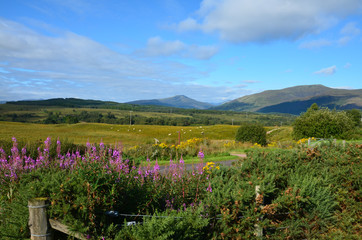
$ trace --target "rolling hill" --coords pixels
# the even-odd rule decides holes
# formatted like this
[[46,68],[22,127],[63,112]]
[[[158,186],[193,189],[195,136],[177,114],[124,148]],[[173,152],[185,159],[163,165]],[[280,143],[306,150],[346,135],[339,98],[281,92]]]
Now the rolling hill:
[[208,103],[200,102],[182,95],[178,95],[173,97],[160,99],[141,100],[124,103],[119,103],[110,101],[92,100],[87,100],[72,98],[58,98],[45,100],[29,101],[19,101],[7,102],[8,105],[48,106],[68,107],[73,108],[81,107],[96,108],[102,108],[126,110],[145,111],[169,111],[169,108],[174,108],[179,112],[189,109],[235,111],[239,112],[243,111],[265,113],[284,113],[298,115],[302,112],[304,112],[309,108],[311,104],[316,103],[321,107],[327,107],[331,109],[343,110],[348,109],[362,109],[362,89],[351,90],[330,88],[322,85],[303,85],[277,90],[269,90],[259,93],[245,96],[217,106]]
[[362,109],[362,89],[352,90],[328,88],[322,85],[305,85],[301,86],[297,86],[278,90],[270,90],[242,97],[213,108],[217,110],[248,111],[266,113],[274,112],[275,113],[282,113],[299,114],[307,110],[307,109],[311,104],[316,103],[320,106],[340,110],[356,108],[357,109]]
[[212,107],[213,105],[208,103],[200,102],[190,98],[183,95],[178,95],[173,97],[160,99],[142,100],[127,102],[127,104],[146,105],[153,105],[164,106],[181,108],[192,109],[207,109]]

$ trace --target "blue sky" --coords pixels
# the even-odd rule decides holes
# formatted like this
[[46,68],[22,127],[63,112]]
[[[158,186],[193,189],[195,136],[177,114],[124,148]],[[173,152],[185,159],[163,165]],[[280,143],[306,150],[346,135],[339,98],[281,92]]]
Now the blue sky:
[[218,103],[266,90],[279,89],[299,85],[320,84],[335,88],[362,89],[362,0],[189,0],[134,0],[130,1],[96,0],[5,0],[0,2],[0,100],[43,99],[62,97],[108,100],[122,102],[144,99],[166,98],[176,95],[185,95],[200,101]]

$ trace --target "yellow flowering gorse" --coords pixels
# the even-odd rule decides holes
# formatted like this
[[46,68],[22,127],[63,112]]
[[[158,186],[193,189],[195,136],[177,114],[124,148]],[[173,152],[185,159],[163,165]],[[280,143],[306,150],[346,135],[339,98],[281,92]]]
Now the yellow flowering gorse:
[[317,139],[313,137],[312,138],[303,138],[297,141],[297,144],[303,144],[307,142],[308,142],[309,139],[312,141],[315,141]]
[[212,173],[210,172],[214,169],[218,169],[219,171],[220,167],[218,166],[215,167],[215,163],[213,162],[207,162],[205,166],[204,168],[203,166],[203,171],[206,171],[208,173]]

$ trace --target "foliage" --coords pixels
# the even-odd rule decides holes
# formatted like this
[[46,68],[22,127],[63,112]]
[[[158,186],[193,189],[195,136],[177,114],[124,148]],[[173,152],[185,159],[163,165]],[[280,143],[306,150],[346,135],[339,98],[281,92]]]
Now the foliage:
[[[156,212],[151,218],[143,218],[143,222],[142,225],[136,225],[123,229],[116,235],[115,239],[118,240],[136,239],[153,240],[184,239],[206,239],[209,222],[208,218],[202,217],[204,207],[200,206],[201,207],[193,207],[185,208],[181,211],[172,210],[161,213]],[[158,216],[166,213],[167,217],[162,218],[158,218]]]
[[[166,176],[160,176],[158,164],[151,168],[149,164],[145,169],[135,167],[127,160],[122,160],[122,152],[117,149],[107,148],[102,142],[99,147],[87,144],[87,152],[83,156],[78,152],[60,155],[60,142],[58,142],[58,156],[52,159],[49,154],[50,137],[44,143],[44,148],[39,151],[39,156],[35,159],[25,156],[26,151],[19,152],[16,139],[13,139],[12,155],[8,156],[1,151],[0,179],[1,185],[6,187],[1,189],[1,196],[6,196],[8,191],[15,185],[14,194],[10,199],[1,198],[1,219],[5,227],[14,219],[20,221],[12,228],[6,229],[0,228],[0,232],[6,233],[11,236],[26,236],[28,231],[17,231],[18,226],[26,230],[26,214],[23,207],[19,208],[15,206],[26,206],[27,200],[34,197],[47,196],[51,204],[50,217],[59,218],[64,222],[69,224],[73,230],[93,235],[105,234],[107,228],[104,224],[110,221],[103,213],[108,210],[127,211],[135,214],[145,212],[152,214],[156,210],[162,211],[196,204],[201,196],[206,193],[206,177],[203,173],[201,164],[193,173],[185,173],[182,158],[179,164],[171,162]],[[123,219],[118,219],[115,223],[121,223]],[[18,218],[10,218],[10,216],[20,216]]]
[[[206,125],[226,124],[230,125],[233,123],[236,125],[246,122],[259,122],[265,125],[273,126],[279,125],[282,121],[284,125],[290,125],[295,118],[295,115],[283,114],[265,114],[249,112],[245,113],[229,111],[211,110],[187,109],[160,106],[125,104],[119,103],[77,99],[70,98],[68,99],[53,99],[38,101],[27,101],[9,102],[5,104],[0,104],[0,121],[27,122],[35,123],[58,124],[64,123],[73,124],[78,122],[101,123],[129,125],[127,124],[138,125],[158,125],[179,126]],[[130,111],[134,112],[130,118]]]
[[293,135],[294,139],[309,138],[309,137],[324,138],[339,138],[346,139],[350,136],[354,129],[355,125],[350,117],[346,113],[342,111],[330,110],[326,108],[319,109],[314,106],[310,108],[306,112],[302,114],[297,118],[293,124]]
[[[248,151],[248,157],[232,167],[220,167],[210,162],[205,165],[199,164],[190,171],[186,171],[182,158],[178,163],[171,161],[166,171],[160,171],[157,165],[153,167],[138,168],[122,157],[120,149],[111,149],[104,145],[96,146],[89,144],[84,154],[77,152],[52,158],[49,155],[50,140],[47,139],[34,162],[18,149],[14,138],[11,156],[1,153],[0,172],[0,230],[1,238],[13,237],[24,238],[30,237],[27,227],[27,200],[34,197],[45,196],[49,198],[50,205],[48,210],[52,218],[57,218],[77,231],[87,234],[93,239],[184,239],[255,239],[255,225],[262,227],[265,238],[274,239],[358,239],[360,232],[359,217],[361,213],[360,204],[361,194],[360,177],[362,145],[325,144],[312,148],[305,148],[303,144],[296,149],[284,150],[253,148]],[[124,222],[137,221],[136,226],[125,226]],[[203,162],[204,153],[199,151],[200,163]],[[256,186],[260,186],[258,194],[256,198]],[[110,211],[118,213],[113,215],[105,214]],[[130,214],[135,216],[124,216],[120,214]],[[142,218],[136,215],[149,215]]]
[[347,115],[352,119],[356,127],[361,126],[361,124],[362,114],[360,110],[356,109],[352,109],[350,110],[346,110]]
[[227,125],[181,127],[173,126],[159,126],[139,125],[135,126],[103,124],[97,123],[81,123],[72,125],[62,124],[57,125],[47,124],[28,124],[22,123],[0,122],[0,130],[1,134],[0,139],[8,142],[14,135],[23,143],[29,144],[33,142],[37,142],[41,143],[49,136],[55,139],[58,137],[62,140],[71,141],[78,145],[83,145],[88,141],[91,143],[98,143],[102,140],[106,144],[113,144],[121,142],[124,147],[133,147],[137,145],[150,144],[155,143],[155,138],[159,141],[169,145],[178,144],[178,137],[180,131],[180,141],[182,142],[194,138],[206,138],[210,141],[217,140],[234,139],[237,126]]
[[241,125],[236,134],[236,141],[256,143],[265,146],[266,144],[266,131],[262,125],[258,124],[245,124]]
[[[84,154],[86,150],[86,145],[75,144],[67,139],[59,139],[58,137],[57,141],[51,141],[49,147],[49,156],[52,158],[56,158],[58,154],[57,151],[58,146],[57,142],[61,142],[60,154],[65,155],[69,152],[79,152],[80,154]],[[20,150],[24,151],[27,156],[34,159],[39,155],[39,151],[45,147],[45,142],[40,139],[36,141],[29,142],[22,139],[20,140],[16,139],[16,147]],[[12,140],[0,140],[0,148],[7,154],[11,154],[14,146],[14,139]]]

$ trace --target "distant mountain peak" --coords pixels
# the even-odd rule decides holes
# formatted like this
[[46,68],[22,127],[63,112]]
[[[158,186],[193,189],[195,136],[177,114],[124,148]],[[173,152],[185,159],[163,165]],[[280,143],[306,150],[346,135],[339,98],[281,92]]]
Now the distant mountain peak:
[[141,100],[127,102],[128,104],[147,105],[155,105],[173,107],[191,109],[207,109],[213,106],[212,104],[207,103],[198,101],[190,98],[184,95],[177,95],[172,97],[159,99]]
[[315,85],[305,85],[290,87],[278,90],[269,90],[239,98],[223,104],[214,108],[218,110],[248,111],[263,112],[263,113],[272,112],[299,114],[307,110],[308,107],[315,102],[322,107],[341,109],[357,108],[362,109],[362,89],[352,90],[330,88],[320,84]]

